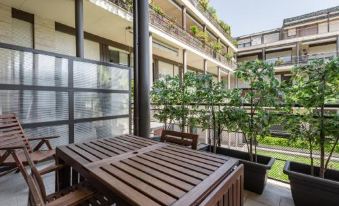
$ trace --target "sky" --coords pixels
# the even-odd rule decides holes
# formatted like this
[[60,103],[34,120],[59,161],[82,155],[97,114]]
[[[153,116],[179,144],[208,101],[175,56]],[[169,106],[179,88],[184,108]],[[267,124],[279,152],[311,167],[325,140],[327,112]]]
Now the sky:
[[242,35],[278,28],[282,26],[283,19],[331,7],[339,6],[339,0],[210,0],[210,4],[217,10],[218,17],[223,20],[231,26],[232,30],[232,36],[235,37]]

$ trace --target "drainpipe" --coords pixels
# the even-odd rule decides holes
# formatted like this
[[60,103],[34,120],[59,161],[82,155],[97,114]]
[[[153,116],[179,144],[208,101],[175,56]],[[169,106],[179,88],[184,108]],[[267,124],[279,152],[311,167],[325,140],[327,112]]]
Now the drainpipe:
[[75,0],[75,19],[76,37],[76,55],[77,57],[84,58],[84,36],[83,19],[84,21],[83,14],[83,0]]

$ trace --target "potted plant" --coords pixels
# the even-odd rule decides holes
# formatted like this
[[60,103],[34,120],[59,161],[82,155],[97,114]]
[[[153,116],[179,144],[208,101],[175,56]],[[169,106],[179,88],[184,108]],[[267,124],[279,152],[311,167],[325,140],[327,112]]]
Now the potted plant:
[[213,150],[214,153],[216,153],[217,146],[221,146],[221,136],[223,129],[223,124],[221,124],[222,120],[222,109],[220,105],[225,99],[226,92],[222,83],[216,82],[213,81],[212,75],[208,74],[206,75],[198,75],[196,83],[196,92],[197,100],[200,104],[204,105],[204,109],[199,110],[199,123],[203,129],[208,131],[212,130],[212,138],[208,137],[208,145],[212,145],[212,147],[206,147],[205,149],[211,152]]
[[[302,108],[297,110],[290,108],[290,114],[286,125],[293,138],[297,138],[305,141],[309,148],[310,164],[305,164],[287,161],[283,172],[288,175],[290,181],[292,194],[294,201],[297,206],[308,205],[323,205],[330,206],[338,205],[339,199],[339,170],[329,169],[330,161],[335,150],[338,150],[339,130],[339,117],[337,111],[332,112],[325,109],[325,104],[334,103],[338,103],[339,85],[339,58],[329,60],[317,60],[303,66],[298,66],[293,69],[292,86],[288,93],[288,103],[299,104]],[[319,155],[314,155],[317,150]],[[318,165],[315,160],[320,160]]]
[[270,126],[274,123],[275,113],[271,110],[278,98],[279,83],[274,77],[274,72],[273,65],[265,63],[261,61],[253,61],[251,62],[246,62],[239,66],[238,70],[235,72],[235,76],[240,79],[249,83],[249,88],[245,91],[238,89],[234,89],[228,93],[228,101],[227,106],[224,107],[222,124],[224,124],[228,131],[241,133],[246,144],[247,153],[246,152],[220,147],[216,148],[217,153],[237,158],[245,165],[244,181],[244,188],[256,193],[261,194],[265,187],[268,171],[272,166],[275,160],[274,158],[260,155],[257,154],[257,137],[264,137],[270,134]]
[[179,78],[177,75],[176,77],[166,76],[165,78],[154,82],[151,93],[151,100],[155,111],[154,118],[160,121],[164,125],[164,129],[166,130],[170,129],[170,128],[173,123],[175,117],[174,116],[176,108],[175,101],[176,103],[176,92],[179,88],[180,87],[179,82]]

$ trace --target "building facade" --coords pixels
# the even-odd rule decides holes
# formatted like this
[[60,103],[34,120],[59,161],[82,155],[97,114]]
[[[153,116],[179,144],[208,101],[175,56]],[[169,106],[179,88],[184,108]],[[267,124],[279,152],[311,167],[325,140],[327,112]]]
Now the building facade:
[[[310,60],[320,58],[328,58],[336,56],[339,56],[339,6],[285,19],[281,28],[274,29],[242,36],[237,38],[238,44],[238,63],[256,59],[265,60],[266,62],[275,64],[276,76],[279,80],[285,80],[289,79],[291,69],[294,65],[306,63]],[[245,87],[245,83],[238,83],[237,87]]]
[[[127,0],[0,0],[0,114],[9,113],[17,114],[30,136],[51,135],[57,134],[61,136],[54,145],[83,141],[89,138],[111,136],[130,132],[131,118],[130,96],[131,90],[130,84],[133,70],[133,28],[132,1]],[[229,86],[231,75],[235,68],[237,50],[229,33],[222,28],[217,20],[201,6],[198,0],[154,0],[150,2],[150,45],[151,77],[152,82],[168,75],[182,74],[186,72],[211,73],[216,81],[224,81]],[[83,50],[79,52],[79,46],[82,42]],[[80,37],[76,32],[84,30]]]

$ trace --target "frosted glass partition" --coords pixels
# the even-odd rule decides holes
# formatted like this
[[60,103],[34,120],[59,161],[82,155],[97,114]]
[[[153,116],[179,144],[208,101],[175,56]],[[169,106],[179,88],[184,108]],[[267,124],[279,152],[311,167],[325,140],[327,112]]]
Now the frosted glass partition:
[[0,44],[0,114],[15,113],[22,123],[28,134],[31,137],[51,135],[58,135],[60,138],[52,142],[54,146],[62,145],[91,138],[96,138],[109,137],[129,133],[130,99],[130,68],[125,66],[95,61],[76,58],[60,54],[38,51],[33,49],[11,45]]

